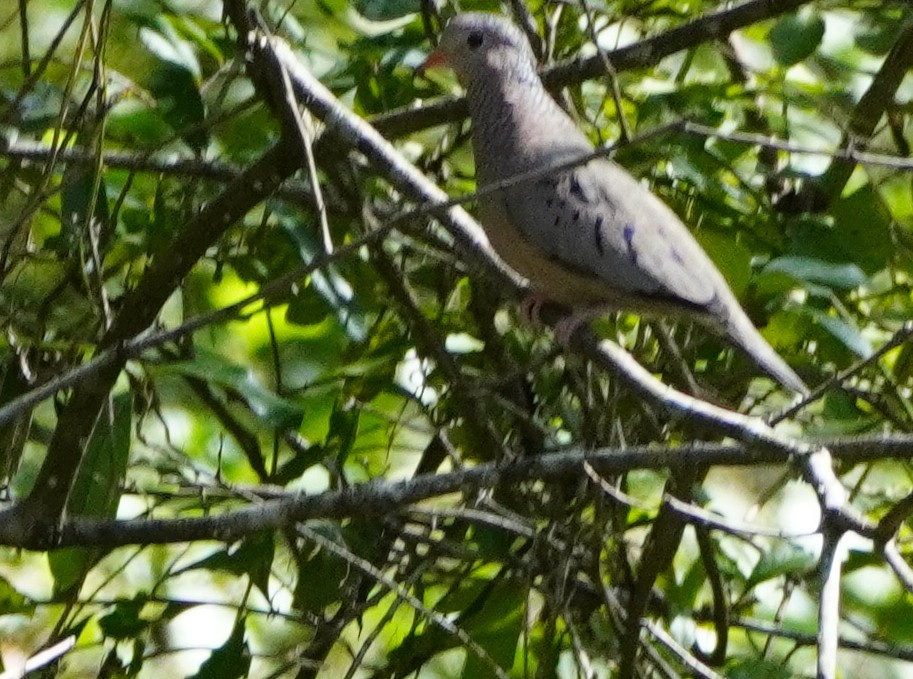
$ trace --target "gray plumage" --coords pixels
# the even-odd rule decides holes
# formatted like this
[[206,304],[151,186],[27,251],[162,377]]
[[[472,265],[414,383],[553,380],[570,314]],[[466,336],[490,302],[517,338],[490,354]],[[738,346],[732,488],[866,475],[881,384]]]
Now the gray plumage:
[[[720,273],[680,219],[661,200],[615,163],[599,158],[579,167],[495,191],[480,199],[480,220],[493,248],[546,298],[589,312],[598,308],[687,317],[707,325],[743,349],[768,373],[790,389],[807,394],[807,386],[760,335],[742,309]],[[473,125],[472,136],[478,183],[480,188],[538,169],[553,167],[592,152],[593,146],[576,124],[547,93],[536,71],[534,56],[524,35],[507,20],[490,14],[468,13],[452,18],[426,64],[447,63],[466,90]]]

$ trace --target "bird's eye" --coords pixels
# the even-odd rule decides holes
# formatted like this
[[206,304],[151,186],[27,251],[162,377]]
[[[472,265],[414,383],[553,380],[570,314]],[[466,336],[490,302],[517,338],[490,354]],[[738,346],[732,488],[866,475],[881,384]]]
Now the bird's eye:
[[471,48],[475,49],[481,45],[483,41],[483,36],[481,32],[477,31],[471,31],[467,37],[467,45]]

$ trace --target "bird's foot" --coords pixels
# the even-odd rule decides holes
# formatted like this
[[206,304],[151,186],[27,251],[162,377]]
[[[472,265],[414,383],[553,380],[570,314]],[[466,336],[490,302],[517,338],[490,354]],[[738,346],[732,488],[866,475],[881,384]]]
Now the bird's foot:
[[540,313],[542,308],[546,301],[545,297],[538,293],[533,292],[526,295],[520,303],[520,313],[522,318],[530,325],[535,325],[541,323]]
[[[559,320],[553,327],[557,340],[565,347],[569,346],[571,338],[579,329],[591,319],[594,314],[593,310],[589,309],[581,313],[573,313]],[[520,302],[520,315],[530,325],[539,325],[543,323],[541,316],[542,307],[550,300],[539,293],[535,292],[529,294]]]

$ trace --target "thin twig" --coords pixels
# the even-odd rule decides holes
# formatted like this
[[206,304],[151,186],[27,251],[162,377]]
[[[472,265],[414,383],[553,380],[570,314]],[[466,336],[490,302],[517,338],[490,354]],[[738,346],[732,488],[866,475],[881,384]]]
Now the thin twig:
[[841,548],[843,532],[830,531],[826,525],[823,531],[824,543],[819,563],[820,591],[818,619],[817,647],[818,651],[817,664],[817,679],[834,679],[837,675],[837,654],[839,643],[840,605],[840,588],[843,558],[845,550]]
[[455,624],[444,615],[426,606],[422,601],[405,589],[403,585],[397,582],[366,560],[358,556],[303,524],[299,524],[297,530],[303,537],[340,558],[381,585],[437,626],[456,637],[465,647],[485,664],[500,679],[509,679],[509,675],[497,663],[484,648],[471,638],[465,630]]

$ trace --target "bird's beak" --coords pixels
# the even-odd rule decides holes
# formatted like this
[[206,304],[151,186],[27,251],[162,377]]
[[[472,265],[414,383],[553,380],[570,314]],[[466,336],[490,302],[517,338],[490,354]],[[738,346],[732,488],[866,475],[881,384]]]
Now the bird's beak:
[[417,73],[422,74],[428,69],[434,67],[446,65],[446,59],[439,49],[432,50],[432,51],[421,65],[417,68]]

